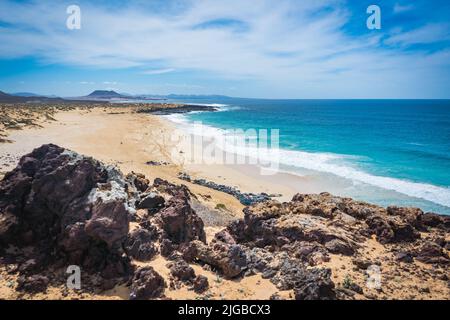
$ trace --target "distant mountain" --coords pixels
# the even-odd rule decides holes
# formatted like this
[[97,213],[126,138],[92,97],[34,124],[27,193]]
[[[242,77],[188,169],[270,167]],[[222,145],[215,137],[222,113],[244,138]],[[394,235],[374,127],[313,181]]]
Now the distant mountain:
[[70,100],[64,99],[57,97],[51,97],[35,95],[31,96],[19,96],[8,94],[4,92],[0,91],[0,103],[57,103],[72,103],[76,102],[85,103],[98,103],[98,101],[94,101],[94,99],[88,100],[89,99],[78,100],[74,99]]
[[29,92],[20,92],[16,93],[12,93],[11,95],[21,97],[42,97],[42,95],[37,94]]
[[111,99],[120,98],[125,99],[130,97],[118,93],[114,91],[102,90],[96,90],[89,94],[90,95],[85,96],[85,98],[96,99]]
[[4,92],[0,91],[0,102],[5,103],[11,103],[22,102],[26,102],[28,99],[24,97],[20,97],[11,95]]

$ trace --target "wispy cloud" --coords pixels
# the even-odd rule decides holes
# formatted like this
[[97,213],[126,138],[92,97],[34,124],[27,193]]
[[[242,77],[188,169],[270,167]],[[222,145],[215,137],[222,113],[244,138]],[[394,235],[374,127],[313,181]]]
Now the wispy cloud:
[[166,68],[164,69],[156,69],[143,71],[142,74],[152,75],[156,75],[170,73],[176,70],[172,68]]
[[414,9],[414,5],[412,4],[404,4],[396,3],[394,6],[394,10],[393,8],[394,13],[401,13],[413,10]]
[[399,32],[393,35],[386,40],[386,43],[391,44],[405,45],[422,44],[428,44],[437,42],[448,41],[450,40],[450,23],[436,23],[434,24],[429,24],[419,28],[406,32]]
[[[438,50],[405,51],[403,47],[416,43],[431,43],[448,39],[448,26],[437,23],[409,31],[390,34],[388,29],[377,32],[358,29],[355,35],[344,31],[352,15],[345,0],[267,0],[253,1],[231,0],[224,1],[202,0],[156,2],[131,1],[119,8],[107,10],[98,2],[79,1],[82,12],[82,30],[69,31],[65,27],[65,6],[61,3],[49,6],[37,1],[18,2],[3,0],[0,4],[0,18],[8,32],[0,32],[0,59],[33,56],[42,63],[87,67],[95,70],[124,69],[136,74],[158,75],[176,72],[188,77],[180,81],[189,82],[189,74],[203,74],[227,81],[244,81],[251,92],[262,93],[268,92],[275,96],[320,97],[326,94],[335,97],[356,97],[406,95],[421,91],[416,89],[436,85],[435,90],[441,90],[443,79],[449,79],[449,47]],[[414,9],[397,2],[394,9],[397,13]],[[435,83],[424,83],[432,75]],[[402,83],[394,89],[389,83]],[[364,28],[364,20],[357,27]]]

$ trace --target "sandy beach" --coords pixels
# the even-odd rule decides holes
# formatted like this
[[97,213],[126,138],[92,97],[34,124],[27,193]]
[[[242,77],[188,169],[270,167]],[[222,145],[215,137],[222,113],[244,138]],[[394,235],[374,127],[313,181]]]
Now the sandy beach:
[[[134,107],[120,106],[77,109],[58,112],[51,117],[39,120],[38,126],[25,127],[20,130],[6,130],[8,142],[0,144],[0,171],[2,176],[16,166],[21,156],[44,144],[52,143],[84,155],[118,167],[125,174],[136,172],[142,173],[151,181],[158,177],[178,185],[185,184],[197,199],[193,206],[204,221],[207,242],[211,241],[215,233],[221,230],[228,222],[244,217],[243,211],[244,207],[236,198],[228,194],[182,180],[177,177],[181,171],[195,178],[203,178],[216,183],[235,187],[244,192],[276,194],[275,200],[289,201],[295,193],[319,193],[323,187],[307,179],[285,173],[279,173],[269,176],[260,176],[258,166],[246,165],[221,165],[181,164],[182,155],[187,153],[188,144],[170,142],[184,140],[180,135],[186,134],[176,128],[175,124],[157,115],[135,113]],[[353,293],[353,297],[358,299],[373,298],[418,298],[409,291],[420,292],[422,286],[426,288],[420,299],[439,298],[448,298],[449,293],[446,281],[436,281],[430,273],[431,267],[422,263],[419,273],[397,272],[395,263],[389,263],[383,266],[383,271],[396,280],[382,291],[376,290],[365,290],[365,294]],[[279,297],[290,299],[294,298],[294,292],[290,290],[281,291],[267,279],[263,279],[259,273],[239,280],[227,280],[213,272],[194,265],[195,271],[204,275],[208,278],[210,285],[206,298],[211,299],[268,299],[275,294]],[[8,299],[22,298],[29,299],[126,299],[129,295],[129,288],[123,285],[95,294],[90,293],[68,292],[62,287],[52,287],[44,294],[18,294],[11,285],[17,278],[2,267],[0,285],[0,297]],[[366,278],[360,274],[355,273],[351,258],[336,254],[330,254],[330,259],[321,265],[331,269],[333,282],[343,285],[350,274],[362,287]],[[394,253],[371,238],[364,243],[364,255],[376,261],[382,257],[393,259]],[[134,261],[136,266],[151,266],[163,276],[168,277],[167,259],[159,256],[149,262]],[[176,299],[196,299],[200,296],[183,286],[175,290],[167,290],[166,297]],[[425,277],[432,282],[418,282],[417,277]],[[138,225],[132,222],[129,226],[131,230]]]

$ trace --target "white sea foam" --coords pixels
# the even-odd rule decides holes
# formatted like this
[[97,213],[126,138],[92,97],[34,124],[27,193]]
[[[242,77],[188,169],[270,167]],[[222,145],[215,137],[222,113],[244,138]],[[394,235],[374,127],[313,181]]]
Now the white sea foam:
[[[450,207],[450,188],[437,186],[431,184],[414,182],[390,177],[379,176],[368,173],[352,165],[351,161],[355,160],[355,156],[351,156],[328,153],[317,153],[283,149],[279,149],[277,160],[282,165],[288,166],[292,168],[306,169],[335,175],[339,177],[352,180],[353,182],[362,183],[388,190],[392,190],[408,196],[423,199],[443,206]],[[249,156],[256,155],[266,163],[273,161],[273,150],[269,152],[254,147],[238,148],[235,146],[225,144],[223,148],[225,152],[232,152],[241,155]],[[180,125],[180,129],[184,130],[191,134],[195,134],[194,125],[183,115],[175,114],[164,117]],[[219,141],[230,141],[223,137],[227,131],[212,126],[202,125],[202,134],[206,137],[214,137]]]

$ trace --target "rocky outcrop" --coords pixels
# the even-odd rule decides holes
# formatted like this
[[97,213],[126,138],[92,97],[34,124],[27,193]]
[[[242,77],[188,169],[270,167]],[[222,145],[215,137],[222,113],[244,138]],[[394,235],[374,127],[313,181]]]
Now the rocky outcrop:
[[416,257],[417,260],[428,264],[443,264],[447,265],[450,264],[450,259],[448,255],[444,250],[439,244],[433,242],[427,241],[417,250]]
[[162,276],[157,273],[152,267],[144,267],[137,270],[134,275],[132,281],[130,297],[131,300],[143,300],[161,297],[163,295],[166,285],[164,280]]
[[294,290],[295,294],[295,298],[298,300],[332,300],[336,299],[336,295],[334,289],[334,284],[331,280],[331,269],[314,269],[304,274],[304,276],[299,278]]
[[193,285],[193,289],[196,293],[201,294],[208,290],[209,286],[209,284],[208,280],[205,276],[199,275],[194,279]]
[[158,253],[158,249],[156,247],[154,243],[157,237],[158,236],[143,228],[138,228],[129,234],[124,244],[125,252],[131,257],[139,261],[146,261],[150,260]]
[[219,270],[224,277],[229,278],[233,278],[239,276],[247,267],[246,255],[243,249],[240,245],[230,245],[220,242],[215,242],[208,246],[199,241],[193,241],[192,244],[195,249],[195,257],[197,260],[210,265]]
[[169,263],[169,267],[170,273],[173,277],[183,282],[189,282],[195,279],[196,276],[193,268],[187,264],[184,260],[180,259],[176,260],[176,261]]
[[[185,185],[179,186],[158,178],[151,184],[143,174],[131,173],[125,177],[115,168],[54,145],[44,145],[21,159],[17,168],[6,174],[0,185],[0,262],[11,274],[17,273],[17,290],[33,295],[45,291],[50,284],[60,285],[67,279],[60,275],[68,265],[79,265],[83,271],[83,289],[96,291],[110,289],[120,282],[130,287],[130,299],[148,299],[163,298],[166,285],[165,279],[151,267],[137,268],[138,261],[151,261],[159,254],[167,260],[169,290],[176,290],[184,286],[200,295],[208,290],[209,284],[198,265],[220,277],[237,281],[244,277],[259,274],[270,281],[281,291],[291,290],[291,296],[301,300],[344,299],[365,295],[369,298],[373,297],[366,287],[362,288],[362,279],[377,268],[382,269],[384,279],[396,279],[403,271],[429,282],[428,274],[442,281],[448,281],[449,247],[448,237],[449,217],[423,212],[419,209],[390,206],[385,208],[324,193],[316,195],[296,194],[290,202],[280,203],[272,200],[256,203],[245,208],[243,219],[234,220],[221,230],[207,243],[199,202]],[[351,261],[351,266],[343,265],[339,267],[348,275],[339,281],[334,268],[336,262]],[[414,270],[424,263],[432,264],[434,268]],[[383,257],[377,260],[370,252],[383,251]],[[352,278],[349,274],[357,272],[359,276]],[[384,284],[383,290],[393,290]]]
[[140,200],[137,205],[137,209],[146,209],[150,211],[152,213],[156,212],[164,206],[165,201],[163,197],[153,192],[150,193],[141,195],[141,200]]
[[191,207],[189,203],[189,199],[184,192],[179,192],[170,199],[163,210],[158,213],[161,226],[171,241],[177,244],[188,242],[195,240],[199,240],[206,243],[206,236],[204,230],[204,225],[202,220]]
[[251,205],[255,203],[263,202],[272,199],[268,194],[262,193],[261,194],[247,193],[242,192],[234,187],[231,187],[226,185],[218,184],[214,182],[203,179],[192,179],[188,174],[184,173],[179,173],[178,178],[189,182],[209,188],[215,190],[229,194],[239,200],[241,204],[246,205]]
[[[126,191],[127,182],[116,168],[106,166],[91,158],[85,157],[55,145],[44,145],[21,158],[17,168],[6,174],[0,185],[0,242],[5,246],[14,245],[18,247],[30,246],[34,248],[32,256],[24,258],[35,258],[39,267],[58,262],[59,265],[77,264],[86,270],[99,271],[105,278],[125,277],[129,271],[127,259],[123,258],[122,244],[128,234],[128,218],[134,211],[133,204]],[[25,257],[19,257],[20,261]]]

